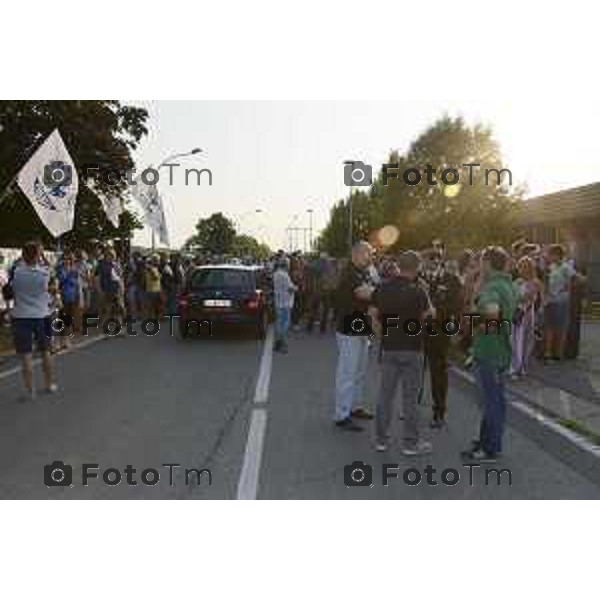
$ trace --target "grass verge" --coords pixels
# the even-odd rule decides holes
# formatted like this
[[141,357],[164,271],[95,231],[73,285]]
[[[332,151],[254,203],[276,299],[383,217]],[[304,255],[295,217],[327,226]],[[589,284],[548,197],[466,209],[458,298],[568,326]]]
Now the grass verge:
[[600,433],[591,429],[586,425],[576,420],[572,419],[558,419],[558,422],[563,426],[587,438],[596,445],[600,446]]

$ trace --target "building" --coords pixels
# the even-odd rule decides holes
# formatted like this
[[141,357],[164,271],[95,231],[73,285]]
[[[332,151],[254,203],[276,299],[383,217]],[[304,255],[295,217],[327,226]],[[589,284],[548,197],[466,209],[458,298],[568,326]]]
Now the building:
[[532,198],[524,201],[520,210],[519,222],[527,239],[532,242],[542,244],[561,243],[565,245],[571,257],[575,259],[577,268],[586,274],[588,279],[587,296],[591,301],[600,301],[600,182]]

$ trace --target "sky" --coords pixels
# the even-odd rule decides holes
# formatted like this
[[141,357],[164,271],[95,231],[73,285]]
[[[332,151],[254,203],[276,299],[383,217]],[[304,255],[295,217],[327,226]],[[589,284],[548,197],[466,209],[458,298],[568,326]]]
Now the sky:
[[[525,94],[512,101],[501,99],[457,100],[445,98],[442,90],[435,100],[331,101],[126,101],[149,109],[149,135],[144,138],[134,156],[138,169],[158,164],[169,155],[199,147],[204,151],[200,154],[178,160],[181,166],[173,170],[173,185],[169,185],[169,170],[162,169],[159,185],[164,201],[172,247],[178,247],[192,234],[197,220],[219,211],[232,218],[240,230],[266,241],[273,249],[287,247],[289,241],[288,226],[309,228],[312,213],[313,236],[326,225],[331,206],[348,191],[343,182],[343,160],[353,159],[374,165],[374,173],[393,149],[404,150],[425,129],[444,114],[461,115],[470,123],[481,122],[491,127],[516,184],[525,184],[531,196],[600,180],[600,124],[596,121],[597,108],[594,102],[574,98],[567,104],[563,97],[529,100]],[[205,175],[198,186],[193,175],[185,186],[185,168],[208,169],[212,172],[212,187]],[[150,245],[150,234],[148,228],[135,236],[134,244]],[[294,241],[301,249],[311,234],[298,232]]]

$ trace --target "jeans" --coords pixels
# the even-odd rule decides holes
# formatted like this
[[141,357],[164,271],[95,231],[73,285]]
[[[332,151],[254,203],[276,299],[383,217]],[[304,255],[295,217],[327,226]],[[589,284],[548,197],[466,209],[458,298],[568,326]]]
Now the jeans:
[[336,333],[336,339],[338,347],[338,357],[335,386],[335,420],[339,421],[350,417],[353,408],[360,400],[363,394],[366,379],[368,364],[368,338],[363,336],[352,336]]
[[478,383],[480,387],[482,410],[482,416],[480,428],[480,441],[482,449],[489,454],[500,453],[502,449],[502,439],[506,418],[505,375],[504,370],[486,361],[477,360],[475,364]]
[[291,308],[287,307],[276,307],[275,333],[276,341],[286,343],[287,335],[290,324]]
[[418,396],[422,382],[423,354],[419,351],[384,351],[381,360],[381,381],[376,413],[376,437],[379,442],[385,443],[389,435],[390,424],[393,417],[395,397],[399,381],[402,385],[402,393],[404,424],[404,444],[408,447],[414,447],[419,440],[419,431]]
[[308,312],[307,331],[311,332],[313,328],[315,320],[319,317],[320,329],[321,332],[326,331],[329,317],[332,305],[332,295],[327,292],[323,292],[312,297],[309,303]]
[[176,314],[177,310],[177,292],[173,289],[166,292],[166,310],[167,314]]

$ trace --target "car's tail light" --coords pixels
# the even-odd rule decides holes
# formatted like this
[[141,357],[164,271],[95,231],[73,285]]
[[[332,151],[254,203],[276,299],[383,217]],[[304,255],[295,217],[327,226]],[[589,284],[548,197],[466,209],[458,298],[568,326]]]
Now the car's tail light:
[[185,293],[181,293],[178,297],[178,303],[179,307],[186,309],[189,304],[189,296]]
[[246,307],[251,310],[256,310],[260,307],[262,294],[262,290],[256,290],[251,298],[246,300]]

